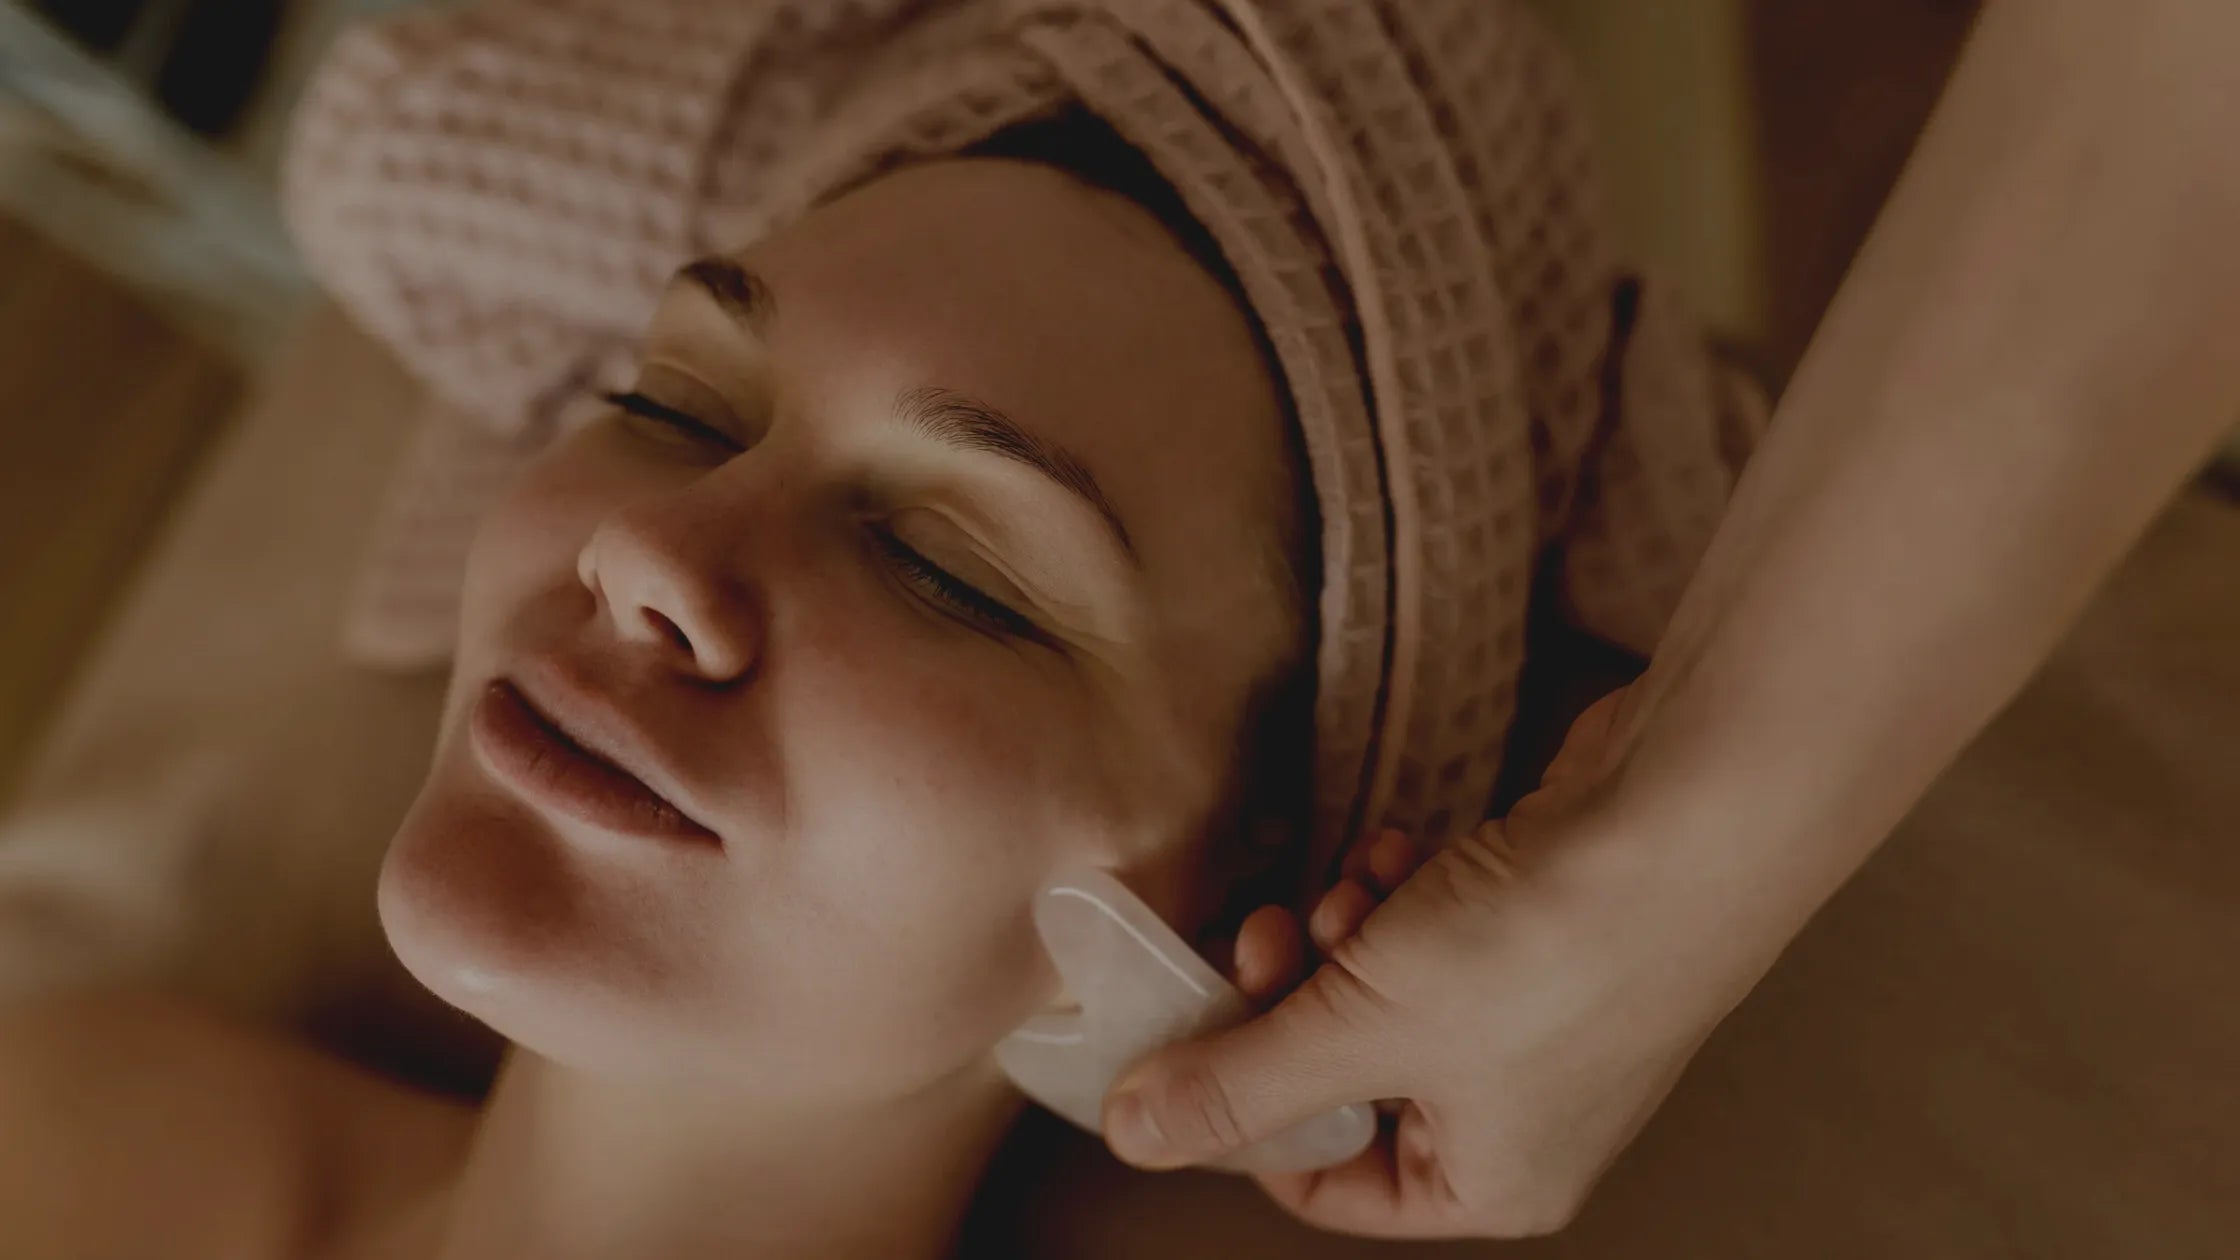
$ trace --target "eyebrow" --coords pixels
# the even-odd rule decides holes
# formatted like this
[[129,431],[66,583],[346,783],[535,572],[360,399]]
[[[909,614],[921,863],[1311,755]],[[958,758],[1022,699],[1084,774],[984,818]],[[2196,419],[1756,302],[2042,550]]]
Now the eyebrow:
[[768,285],[756,274],[734,260],[721,257],[706,257],[688,263],[676,273],[676,279],[699,286],[728,315],[745,326],[759,338],[767,341],[769,326],[775,316],[775,303]]
[[1131,563],[1141,563],[1125,525],[1088,468],[1074,454],[1030,432],[995,407],[951,390],[923,387],[904,391],[896,401],[896,414],[925,436],[958,449],[991,453],[1035,469],[1093,507]]
[[[995,454],[1034,469],[1086,502],[1096,512],[1131,563],[1141,563],[1124,523],[1085,463],[1062,447],[1042,439],[993,406],[951,390],[923,387],[904,391],[897,399],[895,413],[919,433],[957,449]],[[678,270],[677,279],[701,287],[722,310],[765,341],[775,315],[775,301],[767,283],[736,260],[715,256],[694,260]]]

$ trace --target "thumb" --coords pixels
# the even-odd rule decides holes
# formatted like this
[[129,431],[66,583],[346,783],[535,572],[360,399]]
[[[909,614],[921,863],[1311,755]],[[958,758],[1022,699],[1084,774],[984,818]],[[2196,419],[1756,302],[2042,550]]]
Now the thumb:
[[1126,1073],[1107,1095],[1102,1128],[1114,1155],[1138,1167],[1164,1169],[1207,1162],[1272,1136],[1325,1110],[1382,1096],[1381,1080],[1371,1078],[1378,1060],[1366,1053],[1367,1031],[1343,1012],[1370,1008],[1344,995],[1362,996],[1358,980],[1338,966],[1325,965],[1303,986],[1269,1011],[1229,1030],[1155,1050]]

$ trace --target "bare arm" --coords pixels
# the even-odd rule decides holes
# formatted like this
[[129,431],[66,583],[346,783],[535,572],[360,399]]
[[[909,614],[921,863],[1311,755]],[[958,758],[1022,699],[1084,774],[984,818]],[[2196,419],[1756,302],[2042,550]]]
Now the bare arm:
[[1640,802],[1661,835],[1686,837],[1684,859],[1743,894],[1723,909],[1757,927],[1752,945],[1777,950],[2037,668],[2095,588],[2240,411],[2240,6],[2179,1],[1996,0],[1989,8],[1896,191],[1833,305],[1652,665],[1620,716],[1618,798]]
[[1994,0],[1904,177],[1834,305],[1646,675],[1578,721],[1543,786],[1508,815],[1443,848],[1361,921],[1305,984],[1258,1020],[1151,1056],[1107,1100],[1106,1135],[1123,1156],[1156,1166],[1199,1162],[1339,1103],[1401,1097],[1407,1104],[1373,1150],[1336,1169],[1262,1181],[1285,1208],[1322,1227],[1389,1236],[1505,1235],[1557,1228],[1652,1113],[1702,1042],[1812,914],[2042,661],[2089,595],[2240,410],[2240,6],[2217,0]]

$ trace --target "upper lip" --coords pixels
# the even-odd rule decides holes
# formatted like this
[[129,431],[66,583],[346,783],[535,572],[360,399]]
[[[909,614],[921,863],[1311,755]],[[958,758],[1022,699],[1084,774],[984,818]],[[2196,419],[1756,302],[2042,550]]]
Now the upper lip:
[[566,737],[587,752],[632,777],[688,819],[712,833],[673,763],[639,722],[585,675],[581,667],[555,658],[540,658],[525,665],[511,680],[527,702]]

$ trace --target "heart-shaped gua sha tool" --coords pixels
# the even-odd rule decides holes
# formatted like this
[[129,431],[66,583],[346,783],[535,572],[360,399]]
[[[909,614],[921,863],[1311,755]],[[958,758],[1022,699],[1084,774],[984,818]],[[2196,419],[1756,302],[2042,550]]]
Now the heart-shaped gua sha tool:
[[[1064,874],[1041,889],[1033,908],[1034,924],[1079,1010],[1038,1015],[1009,1034],[996,1048],[997,1063],[1024,1093],[1081,1128],[1100,1134],[1104,1096],[1118,1075],[1155,1048],[1242,1022],[1252,1013],[1245,998],[1118,880],[1100,871],[1088,870]],[[1208,1165],[1239,1172],[1260,1173],[1313,1170],[1341,1164],[1369,1146],[1377,1124],[1370,1106],[1355,1104],[1324,1113]]]

